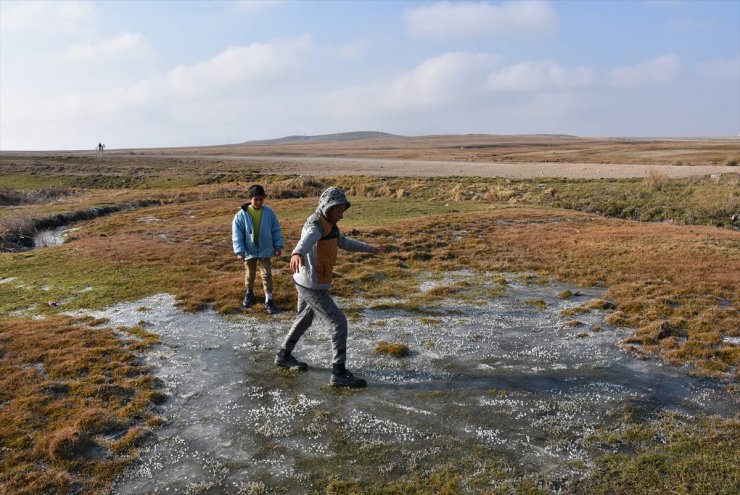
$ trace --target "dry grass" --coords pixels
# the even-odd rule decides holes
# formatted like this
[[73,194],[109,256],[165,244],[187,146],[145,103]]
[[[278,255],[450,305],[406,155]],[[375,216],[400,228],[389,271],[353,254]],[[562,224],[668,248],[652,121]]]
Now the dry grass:
[[393,343],[385,341],[380,341],[376,343],[375,350],[376,354],[381,354],[388,355],[393,357],[400,358],[410,355],[410,351],[408,345],[404,343]]
[[35,190],[21,189],[17,189],[6,187],[0,189],[0,206],[29,204],[49,203],[65,197],[79,193],[76,189],[65,187],[51,186],[44,188]]
[[740,490],[740,471],[736,468],[740,463],[740,423],[736,419],[706,418],[687,418],[668,414],[658,419],[641,417],[633,414],[627,414],[624,422],[615,427],[603,428],[590,437],[587,441],[611,447],[614,453],[599,458],[591,477],[577,482],[571,493],[578,495],[618,495],[675,493],[705,495],[734,495]]
[[[195,148],[179,148],[156,150],[135,150],[133,156],[156,153],[163,158],[169,155],[189,155],[191,162],[210,154],[231,155],[310,156],[385,158],[425,160],[540,162],[576,162],[605,163],[673,164],[679,161],[686,165],[717,164],[740,159],[737,138],[696,139],[583,138],[572,136],[544,135],[461,135],[406,137],[394,137],[357,141],[343,141],[308,143],[238,145]],[[108,154],[104,160],[110,160],[114,155]],[[184,163],[188,159],[177,158]]]
[[[107,493],[116,472],[133,459],[134,449],[142,437],[141,432],[147,422],[156,422],[153,402],[157,399],[156,383],[146,375],[150,369],[141,365],[132,348],[140,348],[141,344],[119,338],[110,328],[89,328],[88,321],[57,317],[38,321],[24,320],[0,320],[0,374],[3,384],[0,396],[0,441],[3,453],[0,459],[0,492],[22,494],[53,493]],[[156,338],[148,334],[149,342],[156,342]],[[121,441],[112,439],[122,435]]]

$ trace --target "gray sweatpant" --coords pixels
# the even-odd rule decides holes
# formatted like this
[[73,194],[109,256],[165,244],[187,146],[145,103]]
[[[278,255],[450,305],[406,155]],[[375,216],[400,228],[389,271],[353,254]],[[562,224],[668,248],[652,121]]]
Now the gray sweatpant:
[[296,284],[295,286],[298,294],[297,315],[282,345],[284,349],[292,352],[297,343],[304,333],[312,324],[315,316],[325,325],[332,330],[333,364],[343,364],[346,360],[346,344],[348,327],[346,318],[331,297],[328,290],[318,290],[306,288]]

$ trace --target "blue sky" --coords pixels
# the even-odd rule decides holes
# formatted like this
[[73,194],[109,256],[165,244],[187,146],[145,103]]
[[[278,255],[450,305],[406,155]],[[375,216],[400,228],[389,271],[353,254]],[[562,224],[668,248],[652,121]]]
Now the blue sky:
[[495,134],[553,133],[586,136],[736,136],[740,134],[740,0],[669,1],[510,1],[506,2],[346,1],[137,1],[53,2],[0,0],[0,149],[88,149],[101,141],[111,148],[212,145],[278,137],[369,130],[408,135],[486,133]]

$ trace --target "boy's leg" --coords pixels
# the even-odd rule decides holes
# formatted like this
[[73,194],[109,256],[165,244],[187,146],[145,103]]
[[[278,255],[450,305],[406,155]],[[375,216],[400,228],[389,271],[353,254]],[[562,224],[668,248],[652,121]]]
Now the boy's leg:
[[304,371],[308,369],[308,365],[295,359],[292,355],[292,352],[300,338],[311,325],[313,320],[314,311],[301,296],[301,291],[298,292],[297,316],[292,325],[291,328],[275,358],[275,364],[281,367],[298,369]]
[[346,356],[347,322],[346,318],[331,297],[328,290],[312,290],[297,285],[298,297],[298,316],[291,329],[276,360],[280,359],[280,354],[291,356],[290,353],[300,337],[310,325],[314,316],[318,316],[323,323],[333,328],[332,341],[333,359],[332,357],[333,368],[330,382],[331,386],[337,386],[355,388],[364,387],[368,384],[364,379],[355,377],[352,373],[345,368]]
[[319,318],[322,322],[333,330],[332,337],[333,364],[339,364],[344,365],[346,358],[347,320],[345,316],[333,300],[328,290],[313,290],[297,286],[299,296],[312,310],[314,315]]
[[272,299],[273,287],[273,282],[271,264],[271,258],[260,258],[257,262],[262,279],[266,300]]
[[312,324],[314,315],[314,311],[302,295],[301,291],[302,287],[296,286],[298,292],[297,315],[282,345],[282,350],[286,350],[288,354],[292,352],[297,343],[305,332]]
[[253,291],[257,268],[257,258],[251,258],[249,259],[245,259],[244,263],[245,269],[245,279],[246,293],[243,300],[243,305],[246,307],[251,307],[254,302],[254,291]]
[[328,290],[312,290],[299,287],[299,292],[309,306],[313,308],[314,313],[324,324],[333,328],[332,341],[333,356],[332,361],[332,373],[329,385],[340,387],[359,388],[367,386],[366,380],[356,377],[345,367],[346,359],[346,343],[348,330],[347,319],[331,297]]
[[271,262],[270,258],[262,258],[257,261],[262,279],[265,296],[265,304],[268,314],[274,314],[278,312],[278,308],[274,304],[272,296],[273,290],[273,283],[271,266]]
[[258,258],[250,258],[244,260],[245,272],[245,287],[249,290],[253,290],[256,277],[257,267]]

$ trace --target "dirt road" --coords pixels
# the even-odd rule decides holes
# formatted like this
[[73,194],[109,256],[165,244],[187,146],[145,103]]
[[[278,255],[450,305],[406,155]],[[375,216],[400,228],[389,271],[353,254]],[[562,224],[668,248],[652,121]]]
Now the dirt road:
[[135,157],[188,159],[206,161],[243,162],[245,166],[258,168],[262,173],[297,174],[316,176],[350,175],[430,177],[451,176],[468,176],[518,178],[555,177],[590,179],[597,178],[640,178],[648,176],[652,172],[675,178],[740,172],[738,167],[718,165],[694,166],[579,163],[535,162],[487,162],[441,161],[394,159],[331,157],[281,156],[256,155],[150,154],[136,153]]

